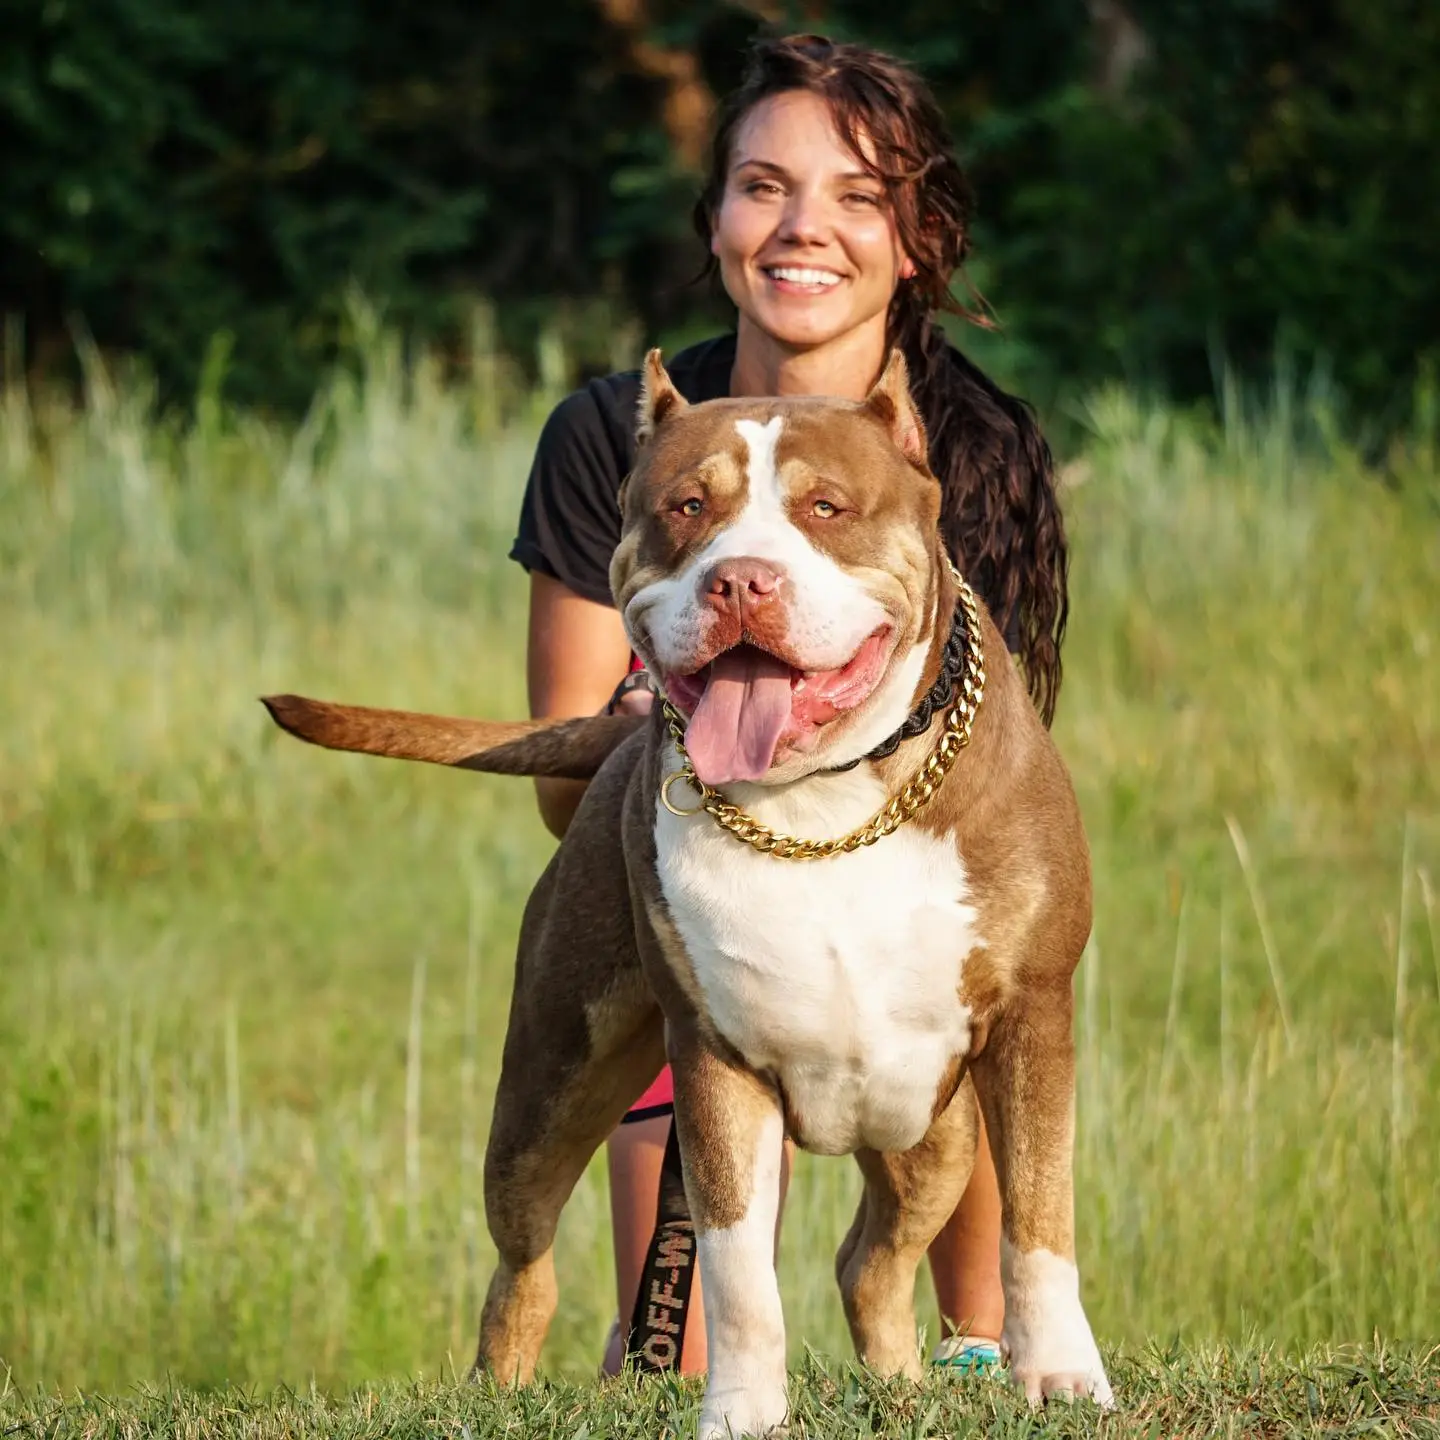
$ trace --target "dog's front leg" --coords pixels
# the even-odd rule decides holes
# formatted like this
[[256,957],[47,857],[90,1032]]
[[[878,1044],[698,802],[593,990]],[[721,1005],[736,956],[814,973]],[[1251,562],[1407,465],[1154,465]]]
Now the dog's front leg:
[[1106,1407],[1114,1400],[1080,1297],[1074,1245],[1073,1168],[1074,1112],[1074,1061],[1071,990],[1066,983],[1018,998],[995,1023],[986,1046],[972,1066],[994,1151],[1002,1203],[1001,1269],[1005,1303],[1004,1343],[1015,1382],[1034,1404],[1048,1398],[1090,1396]]
[[775,1247],[783,1142],[783,1118],[777,1094],[761,1077],[718,1052],[701,1037],[672,1034],[670,1038],[676,1109],[688,1197],[698,1239],[709,1359],[708,1381],[699,1424],[700,1440],[723,1440],[726,1436],[764,1435],[784,1423],[787,1412],[784,1320],[775,1268]]

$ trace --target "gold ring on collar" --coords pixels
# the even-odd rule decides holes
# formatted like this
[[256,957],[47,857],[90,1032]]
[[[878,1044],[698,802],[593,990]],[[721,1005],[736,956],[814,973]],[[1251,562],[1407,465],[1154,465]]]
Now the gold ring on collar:
[[[660,788],[660,799],[667,810],[678,817],[685,818],[698,813],[705,808],[707,799],[703,786],[692,772],[682,769],[671,773],[664,780]],[[697,804],[690,808],[680,808],[670,798],[671,787],[677,782],[683,781],[692,786],[699,798]]]

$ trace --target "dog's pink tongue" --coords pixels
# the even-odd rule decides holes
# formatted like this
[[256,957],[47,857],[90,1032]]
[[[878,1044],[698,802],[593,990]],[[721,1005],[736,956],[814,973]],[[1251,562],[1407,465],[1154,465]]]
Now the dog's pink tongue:
[[791,712],[791,669],[770,655],[748,645],[723,653],[712,662],[710,680],[688,724],[685,740],[697,778],[709,785],[761,778],[769,770],[778,741]]

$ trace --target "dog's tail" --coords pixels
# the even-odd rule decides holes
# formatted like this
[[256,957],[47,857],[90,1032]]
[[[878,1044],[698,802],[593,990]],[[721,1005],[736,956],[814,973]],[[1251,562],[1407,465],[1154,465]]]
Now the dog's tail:
[[438,764],[490,773],[578,779],[591,779],[614,750],[646,723],[644,716],[624,715],[521,722],[489,722],[336,704],[291,695],[261,697],[272,718],[282,729],[303,740],[327,748]]

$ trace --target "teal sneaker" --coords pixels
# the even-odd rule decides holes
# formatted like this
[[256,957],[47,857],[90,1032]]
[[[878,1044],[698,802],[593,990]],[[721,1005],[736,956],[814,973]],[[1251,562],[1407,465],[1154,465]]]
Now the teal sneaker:
[[931,1355],[931,1365],[962,1373],[989,1377],[998,1372],[1003,1363],[999,1345],[996,1341],[957,1335],[952,1335],[939,1344]]

